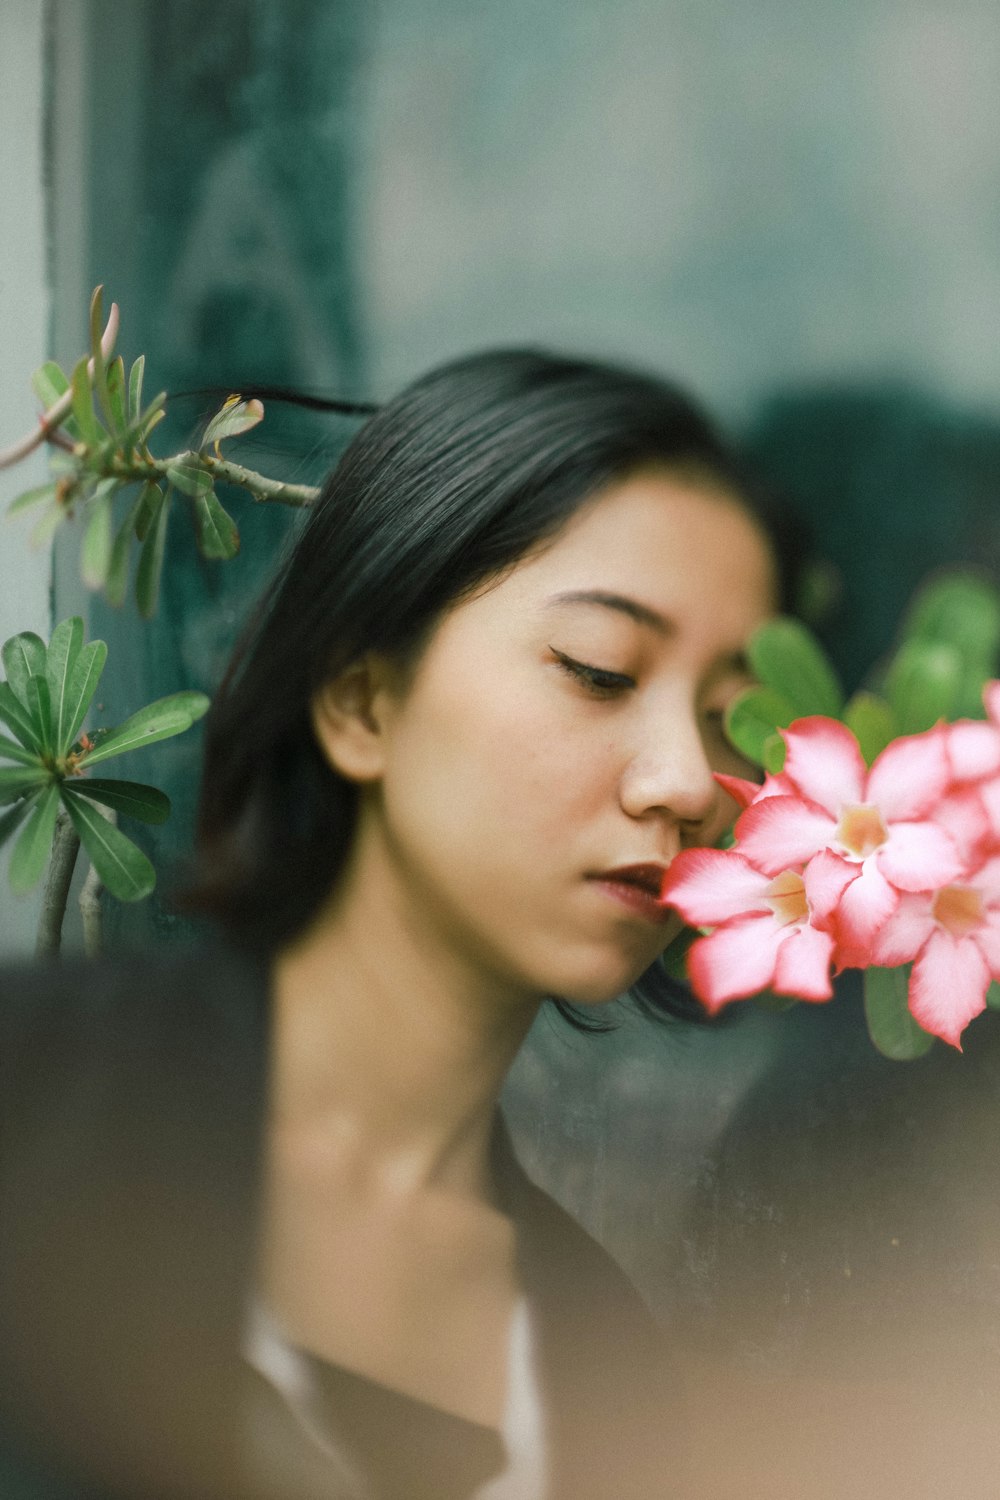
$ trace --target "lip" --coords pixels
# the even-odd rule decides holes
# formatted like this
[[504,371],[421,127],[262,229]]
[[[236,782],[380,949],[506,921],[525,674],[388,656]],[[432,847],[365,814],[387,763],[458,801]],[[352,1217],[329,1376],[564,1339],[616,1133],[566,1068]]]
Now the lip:
[[672,909],[663,903],[660,894],[667,866],[654,862],[644,862],[614,868],[588,877],[611,898],[635,914],[656,925],[662,925],[672,919]]

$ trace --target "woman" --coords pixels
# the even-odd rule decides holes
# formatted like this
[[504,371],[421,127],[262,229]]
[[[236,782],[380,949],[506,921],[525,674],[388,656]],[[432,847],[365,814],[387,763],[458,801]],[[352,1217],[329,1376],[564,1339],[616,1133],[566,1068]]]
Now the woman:
[[195,904],[222,925],[232,951],[146,968],[138,1013],[135,969],[86,980],[85,1024],[33,996],[34,1051],[79,1076],[81,1045],[93,1053],[105,1093],[73,1110],[73,1137],[84,1154],[69,1166],[47,1114],[42,1167],[33,1130],[20,1128],[16,1158],[59,1193],[85,1268],[61,1279],[57,1313],[37,1290],[38,1270],[16,1274],[22,1346],[72,1345],[73,1360],[95,1340],[93,1307],[127,1306],[97,1429],[128,1390],[145,1454],[112,1457],[93,1439],[91,1463],[124,1485],[161,1450],[179,1490],[229,1483],[217,1433],[242,1421],[244,1473],[235,1492],[423,1497],[661,1496],[676,1492],[678,1434],[662,1434],[668,1402],[655,1339],[641,1305],[610,1261],[516,1167],[496,1112],[503,1077],[547,996],[591,1011],[634,985],[647,1004],[663,1003],[657,960],[672,930],[657,899],[663,872],[680,847],[714,842],[734,812],[711,773],[740,769],[721,729],[725,705],[747,680],[740,648],[782,594],[773,547],[738,469],[700,414],[679,393],[647,377],[535,353],[504,352],[458,361],[419,381],[365,424],[336,467],[213,706],[208,726]]

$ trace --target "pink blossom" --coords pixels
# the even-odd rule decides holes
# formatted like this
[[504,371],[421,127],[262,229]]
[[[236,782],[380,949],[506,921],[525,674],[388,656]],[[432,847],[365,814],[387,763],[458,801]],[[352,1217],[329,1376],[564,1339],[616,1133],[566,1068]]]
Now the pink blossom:
[[809,866],[812,923],[834,934],[840,965],[868,965],[875,935],[896,909],[901,893],[939,888],[959,879],[964,871],[962,853],[951,834],[931,817],[954,781],[943,728],[894,740],[868,770],[854,735],[843,723],[819,716],[798,720],[783,732],[787,753],[779,791],[755,799],[739,817],[735,828],[739,850],[755,868],[768,875]]
[[712,1014],[728,1001],[767,990],[820,1002],[831,997],[830,968],[834,944],[832,935],[812,925],[806,886],[801,873],[787,868],[775,874],[762,872],[737,850],[690,849],[676,856],[664,880],[663,897],[692,926],[712,926],[716,930],[694,941],[687,957],[694,990]]
[[913,961],[908,997],[909,1009],[921,1027],[961,1050],[960,1035],[965,1026],[984,1009],[986,992],[991,979],[1000,979],[1000,857],[993,857],[960,883],[947,884],[936,890],[905,895],[873,946],[873,962],[890,967]]

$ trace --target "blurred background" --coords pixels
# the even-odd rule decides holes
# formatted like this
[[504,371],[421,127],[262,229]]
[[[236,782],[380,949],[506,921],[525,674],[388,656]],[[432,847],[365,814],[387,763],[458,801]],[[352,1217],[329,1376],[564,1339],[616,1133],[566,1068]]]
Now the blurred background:
[[[86,300],[97,281],[122,305],[124,353],[147,353],[148,388],[182,393],[255,381],[378,400],[447,356],[489,344],[534,343],[650,366],[682,381],[744,442],[810,525],[826,603],[821,629],[849,685],[885,650],[916,582],[947,561],[1000,564],[1000,11],[991,0],[256,0],[5,0],[0,16],[2,422],[12,438],[33,420],[27,375],[49,353],[71,363],[85,345]],[[835,1005],[771,1013],[747,1006],[721,1028],[658,1028],[625,1012],[614,1034],[586,1038],[544,1015],[509,1084],[507,1105],[526,1164],[624,1263],[678,1339],[778,1387],[810,1370],[837,1384],[847,1366],[949,1370],[948,1338],[963,1370],[992,1370],[1000,1347],[1000,1231],[995,1141],[999,1015],[975,1023],[962,1060],[939,1046],[920,1064],[891,1064],[871,1054],[856,993],[847,985]],[[175,525],[159,615],[148,625],[84,596],[76,577],[77,542],[52,558],[28,554],[25,527],[7,526],[0,544],[0,633],[4,636],[83,610],[112,653],[102,689],[107,723],[182,685],[211,690],[240,622],[295,522],[291,512],[236,502],[245,544],[234,563],[206,563]],[[352,430],[343,420],[291,417],[273,408],[249,461],[264,470],[316,483]],[[135,774],[168,787],[176,815],[154,845],[162,882],[189,838],[199,744],[194,732],[146,753]],[[189,933],[159,899],[106,912],[110,943],[180,940]],[[3,951],[30,950],[34,908],[0,891]],[[178,399],[158,452],[193,426],[201,407]],[[913,1317],[927,1295],[946,1299],[948,1334]],[[947,1476],[927,1494],[995,1495]],[[3,498],[28,486],[23,473],[4,476]]]

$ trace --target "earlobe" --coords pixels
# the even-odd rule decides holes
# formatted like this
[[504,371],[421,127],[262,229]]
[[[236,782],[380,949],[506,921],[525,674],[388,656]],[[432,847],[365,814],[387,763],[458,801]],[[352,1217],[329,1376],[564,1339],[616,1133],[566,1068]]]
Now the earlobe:
[[325,685],[314,695],[311,705],[311,718],[318,745],[332,769],[350,781],[371,782],[379,779],[383,772],[385,759],[383,699],[384,685],[376,660],[366,656]]

